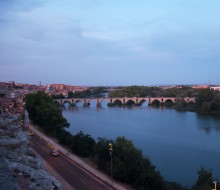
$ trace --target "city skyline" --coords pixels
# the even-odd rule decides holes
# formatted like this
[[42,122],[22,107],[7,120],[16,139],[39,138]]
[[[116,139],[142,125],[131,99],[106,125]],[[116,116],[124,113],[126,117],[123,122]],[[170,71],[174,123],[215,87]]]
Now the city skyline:
[[220,2],[216,0],[210,1],[171,0],[165,1],[141,0],[137,1],[127,0],[116,1],[98,0],[79,1],[75,0],[65,0],[61,2],[56,0],[35,0],[31,1],[25,0],[0,1],[0,81],[12,81],[36,84],[40,81],[44,84],[57,83],[81,86],[114,86],[176,84],[220,84],[218,73],[220,66],[220,37],[218,33],[220,26],[217,24],[220,18]]

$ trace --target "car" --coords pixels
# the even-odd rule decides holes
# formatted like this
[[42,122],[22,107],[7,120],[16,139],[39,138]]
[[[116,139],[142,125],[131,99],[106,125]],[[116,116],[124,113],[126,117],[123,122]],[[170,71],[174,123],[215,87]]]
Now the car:
[[55,149],[51,150],[50,155],[54,157],[55,157],[59,156],[59,152]]
[[30,131],[27,133],[31,136],[33,136],[35,134],[31,131]]

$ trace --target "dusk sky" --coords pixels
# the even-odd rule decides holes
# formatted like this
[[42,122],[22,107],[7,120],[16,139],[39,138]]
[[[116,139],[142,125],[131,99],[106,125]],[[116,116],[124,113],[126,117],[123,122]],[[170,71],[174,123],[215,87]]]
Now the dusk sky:
[[42,84],[58,83],[84,86],[115,85],[149,85],[172,84],[209,84],[220,84],[220,0],[214,0],[0,0],[0,81],[12,81],[24,83],[38,84],[40,80]]

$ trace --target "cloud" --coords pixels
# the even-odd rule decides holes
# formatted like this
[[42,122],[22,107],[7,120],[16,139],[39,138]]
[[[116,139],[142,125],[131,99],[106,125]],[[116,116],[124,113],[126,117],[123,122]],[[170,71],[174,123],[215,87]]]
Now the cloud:
[[[92,0],[85,1],[71,0],[56,1],[52,0],[0,0],[0,65],[2,69],[7,64],[7,72],[12,68],[20,68],[19,72],[30,70],[34,77],[38,75],[33,73],[33,68],[39,72],[45,68],[45,71],[41,73],[42,78],[47,78],[46,74],[51,67],[54,73],[58,75],[63,67],[68,69],[64,72],[70,77],[75,76],[75,80],[79,77],[78,81],[90,78],[97,82],[110,73],[114,73],[114,80],[122,78],[124,82],[131,80],[130,74],[139,73],[143,76],[155,79],[158,71],[161,77],[164,76],[163,72],[168,72],[170,68],[176,69],[176,73],[182,74],[179,70],[180,67],[184,72],[189,67],[196,68],[194,65],[209,63],[215,64],[220,60],[219,53],[219,48],[220,38],[218,33],[220,26],[216,24],[219,17],[218,9],[211,6],[211,8],[201,3],[188,3],[191,1],[181,1],[180,5],[174,1],[165,2],[163,1],[156,2],[151,0],[148,1],[142,0],[138,3],[131,0],[122,1]],[[100,73],[99,76],[93,75],[96,71]],[[145,77],[132,77],[140,80]],[[108,82],[112,78],[108,76]],[[66,76],[62,75],[61,79]]]
[[28,0],[1,0],[0,3],[0,15],[5,14],[7,12],[24,11],[29,11],[36,8],[41,6],[45,4],[48,1],[44,0],[30,0],[32,1]]

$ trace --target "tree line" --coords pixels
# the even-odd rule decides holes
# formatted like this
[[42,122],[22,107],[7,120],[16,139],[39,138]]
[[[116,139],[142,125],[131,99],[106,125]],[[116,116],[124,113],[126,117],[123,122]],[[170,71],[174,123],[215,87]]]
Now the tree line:
[[165,89],[158,87],[136,86],[131,86],[129,87],[124,87],[118,90],[109,92],[109,97],[163,97],[178,97],[182,98],[187,97],[195,97],[196,99],[196,103],[194,104],[190,103],[188,104],[184,101],[180,99],[176,101],[174,105],[173,105],[177,110],[192,111],[203,113],[220,114],[220,92],[218,91],[213,90],[209,88],[203,89],[195,89],[191,87],[187,86],[182,86],[169,88]]
[[[82,91],[78,91],[74,92],[70,91],[68,93],[67,98],[83,98],[98,97],[102,97],[102,93],[104,92],[106,88],[104,87],[90,87],[89,89]],[[62,94],[56,94],[58,95],[53,95],[53,98],[56,99],[63,99],[66,97]]]
[[108,148],[109,143],[113,143],[112,163],[113,161],[113,178],[124,183],[132,185],[135,189],[142,190],[146,189],[147,190],[201,190],[211,189],[213,180],[212,171],[206,170],[202,168],[198,171],[198,178],[194,185],[190,188],[183,187],[175,182],[168,182],[162,177],[160,173],[148,158],[144,157],[141,150],[137,149],[132,142],[124,137],[118,137],[114,140],[99,137],[97,140],[93,139],[89,134],[85,134],[81,131],[74,135],[64,129],[69,128],[69,124],[67,121],[62,115],[61,109],[56,105],[51,97],[45,93],[40,91],[36,93],[26,95],[24,99],[26,108],[33,123],[39,125],[45,133],[58,139],[59,143],[68,147],[72,150],[72,152],[82,157],[88,158],[96,164],[99,169],[110,175],[110,154]]

